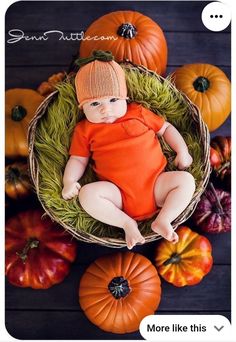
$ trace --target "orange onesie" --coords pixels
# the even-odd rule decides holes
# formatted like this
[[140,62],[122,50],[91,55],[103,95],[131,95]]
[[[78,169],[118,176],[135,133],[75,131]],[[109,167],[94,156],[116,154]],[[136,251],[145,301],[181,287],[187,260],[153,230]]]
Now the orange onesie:
[[128,215],[136,220],[142,220],[151,217],[156,213],[157,209],[154,196],[154,187],[157,176],[163,171],[166,165],[167,161],[163,153],[156,134],[161,128],[164,123],[164,119],[138,104],[132,103],[128,105],[126,114],[112,123],[91,123],[85,118],[76,125],[73,135],[69,154],[84,157],[91,157],[94,162],[94,170],[100,180],[104,180],[112,182],[120,189],[123,202],[123,209]]

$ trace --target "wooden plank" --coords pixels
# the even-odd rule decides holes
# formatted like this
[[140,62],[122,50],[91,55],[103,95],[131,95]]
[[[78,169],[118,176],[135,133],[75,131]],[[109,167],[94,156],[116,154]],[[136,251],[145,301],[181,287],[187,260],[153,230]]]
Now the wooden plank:
[[[225,265],[231,265],[231,233],[219,234],[206,234],[199,231],[197,232],[207,237],[211,243],[213,251],[213,255],[214,263],[218,265],[224,264]],[[82,242],[78,242],[78,251],[77,264],[89,264],[102,255],[107,255],[114,252],[125,251],[128,249],[124,248],[115,250],[110,248],[94,244],[89,244]],[[140,253],[148,258],[152,261],[154,260],[155,250],[160,240],[159,240],[146,244],[142,246],[135,246],[132,251],[136,253]]]
[[[148,16],[161,26],[164,31],[207,31],[201,20],[201,13],[203,9],[208,3],[204,1],[117,1],[85,1],[59,1],[55,2],[49,1],[46,3],[42,1],[34,2],[26,2],[14,3],[8,10],[6,16],[6,26],[7,30],[13,28],[21,28],[28,31],[32,29],[32,24],[38,30],[44,30],[55,29],[76,31],[77,32],[88,27],[92,22],[101,16],[113,11],[126,10],[138,11]],[[229,27],[224,31],[231,31]]]
[[[180,65],[188,63],[207,63],[217,65],[230,66],[231,60],[231,36],[227,33],[199,33],[197,34],[193,32],[168,32],[166,36],[169,50],[168,65]],[[6,66],[27,65],[31,66],[54,65],[54,66],[69,65],[73,57],[77,52],[79,48],[79,41],[68,41],[58,40],[60,36],[54,35],[46,41],[28,41],[22,40],[17,43],[12,44],[6,43]],[[29,32],[29,35],[37,36],[41,35],[37,32]],[[7,35],[6,39],[10,38]]]
[[[125,334],[115,334],[103,331],[89,321],[83,313],[75,311],[76,312],[66,311],[61,312],[55,311],[38,311],[6,310],[6,328],[10,335],[20,340],[36,340],[47,340],[51,339],[56,340],[69,340],[73,339],[80,340],[142,340],[142,337],[138,331],[133,333]],[[192,315],[192,314],[201,315],[215,314],[209,311],[197,312],[186,311],[184,314]],[[220,311],[216,314],[224,316],[230,320],[231,316],[230,311]],[[166,311],[164,315],[172,314],[174,313]],[[180,315],[184,313],[181,312],[175,312],[176,315]]]
[[26,88],[37,89],[41,82],[46,81],[51,74],[57,73],[63,71],[68,71],[68,65],[58,66],[50,65],[52,66],[37,66],[31,67],[27,66],[7,67],[5,69],[5,75],[6,81],[5,83],[6,89],[17,88]]
[[168,64],[172,65],[179,64],[181,65],[191,63],[206,63],[210,64],[226,66],[230,66],[231,62],[231,56],[230,58],[231,48],[230,35],[226,33],[222,33],[218,36],[214,33],[197,33],[193,32],[181,33],[175,32],[167,34],[168,54]]
[[[118,339],[131,340],[142,339],[142,338],[138,331],[130,334],[116,334],[105,332],[90,322],[82,312],[74,312],[66,311],[62,312],[50,311],[7,311],[6,312],[6,323],[5,323],[8,333],[14,337],[21,340],[28,339],[47,340],[51,339],[56,340],[68,340],[72,339],[81,340],[111,340]],[[25,325],[21,323],[25,321]]]
[[[69,65],[60,65],[56,66],[52,65],[46,66],[34,66],[22,65],[24,66],[6,67],[5,70],[5,75],[6,81],[5,83],[6,89],[15,88],[29,88],[36,89],[42,81],[45,81],[50,76],[55,73],[62,71],[68,71]],[[225,72],[229,79],[231,78],[231,68],[226,66],[219,67]],[[173,66],[167,66],[167,75],[173,72],[177,67],[182,65],[177,65]]]
[[231,122],[231,114],[227,119],[218,129],[211,133],[211,137],[213,137],[219,135],[227,136],[231,136],[231,129],[232,131]]
[[[158,311],[186,311],[192,309],[195,311],[202,311],[206,310],[211,311],[230,311],[230,266],[226,265],[214,265],[210,273],[198,285],[180,288],[176,287],[162,279],[162,298]],[[88,265],[82,265],[74,264],[68,277],[60,284],[54,286],[47,290],[41,290],[25,289],[12,286],[6,280],[6,309],[18,309],[49,310],[79,310],[78,293],[79,284],[81,277]],[[90,253],[87,250],[87,255]]]
[[[194,227],[197,232],[207,237],[212,245],[212,252],[214,264],[219,265],[231,265],[231,233],[217,234],[207,234],[202,232],[198,230]],[[117,249],[117,250],[102,246],[94,244],[90,244],[79,241],[78,244],[78,255],[76,261],[76,263],[84,265],[89,264],[99,257],[103,255],[109,255],[110,253],[123,252],[127,250],[126,248]],[[154,260],[155,250],[160,240],[159,240],[140,246],[135,246],[132,250],[132,252],[139,253],[145,256],[153,262]]]

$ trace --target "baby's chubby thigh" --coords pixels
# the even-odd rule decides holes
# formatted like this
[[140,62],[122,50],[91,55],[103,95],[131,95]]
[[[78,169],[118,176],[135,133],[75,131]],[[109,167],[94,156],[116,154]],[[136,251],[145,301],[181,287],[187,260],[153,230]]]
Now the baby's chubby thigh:
[[174,189],[178,189],[183,191],[191,196],[192,196],[195,190],[195,182],[194,178],[189,172],[185,171],[167,171],[169,172],[164,172],[159,175],[156,180],[154,188],[154,194],[157,206],[162,207],[168,194]]
[[121,193],[118,187],[114,184],[110,182],[106,181],[96,181],[98,182],[89,183],[81,187],[79,194],[79,200],[81,205],[91,216],[95,217],[98,210],[99,211],[104,211],[105,209],[104,204],[106,207],[106,202],[112,202],[117,208],[122,209],[122,198]]

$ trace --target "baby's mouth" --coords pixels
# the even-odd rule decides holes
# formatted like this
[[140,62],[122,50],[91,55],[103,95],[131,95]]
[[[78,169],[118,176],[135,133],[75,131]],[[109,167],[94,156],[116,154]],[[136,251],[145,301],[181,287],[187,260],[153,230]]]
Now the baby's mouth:
[[112,116],[106,116],[108,117],[104,117],[103,120],[105,122],[109,122],[107,123],[112,122],[116,119]]

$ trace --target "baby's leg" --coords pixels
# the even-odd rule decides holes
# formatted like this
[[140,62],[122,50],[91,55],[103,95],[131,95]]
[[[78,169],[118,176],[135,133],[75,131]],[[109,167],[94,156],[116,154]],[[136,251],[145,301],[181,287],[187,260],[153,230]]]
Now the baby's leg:
[[111,182],[103,181],[96,182],[87,184],[80,189],[79,196],[80,203],[81,205],[87,213],[96,219],[104,223],[118,227],[124,229],[126,238],[127,246],[130,249],[138,243],[144,243],[145,239],[144,238],[139,231],[136,221],[134,220],[122,211],[122,197],[119,188]]
[[154,189],[154,193],[157,206],[162,208],[161,209],[157,217],[152,224],[152,230],[159,234],[168,240],[174,243],[178,242],[178,236],[173,230],[171,223],[187,206],[190,202],[195,190],[195,182],[193,177],[190,173],[183,171],[175,171],[171,172],[164,172],[160,174],[156,181]]

